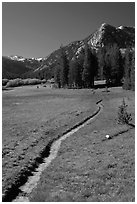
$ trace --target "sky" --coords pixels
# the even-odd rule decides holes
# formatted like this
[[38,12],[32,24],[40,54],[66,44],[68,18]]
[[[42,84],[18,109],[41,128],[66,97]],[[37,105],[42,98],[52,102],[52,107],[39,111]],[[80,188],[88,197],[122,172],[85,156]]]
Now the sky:
[[131,2],[66,2],[3,2],[2,5],[2,55],[5,56],[13,55],[17,55],[25,57],[45,57],[47,56],[62,45],[66,45],[76,40],[82,40],[88,36],[101,26],[104,22],[117,27],[121,25],[128,26],[135,26],[135,3]]

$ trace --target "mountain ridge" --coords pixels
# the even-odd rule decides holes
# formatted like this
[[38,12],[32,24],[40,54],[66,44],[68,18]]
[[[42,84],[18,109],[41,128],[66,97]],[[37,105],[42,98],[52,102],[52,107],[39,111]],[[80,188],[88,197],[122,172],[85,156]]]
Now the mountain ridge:
[[[134,47],[135,45],[135,28],[133,27],[123,26],[115,27],[109,24],[105,23],[103,23],[102,25],[91,34],[87,37],[82,40],[79,40],[71,42],[67,45],[63,46],[67,56],[69,60],[70,61],[75,58],[79,57],[81,51],[85,46],[86,41],[89,45],[91,49],[95,49],[97,52],[101,47],[116,43],[119,47],[121,49],[125,49],[129,47]],[[24,63],[24,65],[27,69],[26,70],[22,75],[22,77],[27,77],[27,72],[31,76],[35,76],[37,72],[43,72],[44,70],[48,72],[52,71],[56,65],[59,58],[59,56],[60,48],[54,51],[46,57],[32,58],[25,58],[21,56],[16,55],[14,56],[8,56],[8,60],[9,59],[13,62],[18,61],[22,63]]]

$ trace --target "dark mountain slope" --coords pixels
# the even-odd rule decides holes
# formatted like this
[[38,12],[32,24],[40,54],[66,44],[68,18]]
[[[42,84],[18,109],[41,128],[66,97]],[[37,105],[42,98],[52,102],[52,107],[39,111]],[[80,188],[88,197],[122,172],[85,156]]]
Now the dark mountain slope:
[[22,76],[26,73],[33,73],[33,71],[41,65],[41,61],[39,61],[32,59],[25,59],[24,57],[24,60],[20,60],[20,57],[16,59],[8,57],[4,57],[3,55],[2,60],[2,78],[6,78],[10,79],[20,77],[24,77]]
[[28,67],[27,68],[23,62],[17,61],[12,60],[6,57],[2,57],[2,77],[5,78],[15,78],[19,77],[24,73],[29,71],[30,69]]

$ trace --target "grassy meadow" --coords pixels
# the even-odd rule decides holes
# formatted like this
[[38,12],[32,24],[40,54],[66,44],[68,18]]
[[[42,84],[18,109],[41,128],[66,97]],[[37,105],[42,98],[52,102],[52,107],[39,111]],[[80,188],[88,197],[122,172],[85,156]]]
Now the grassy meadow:
[[[86,117],[92,114],[96,109],[96,102],[102,98],[104,106],[103,111],[93,123],[88,125],[63,142],[59,151],[58,156],[42,175],[39,185],[30,196],[31,201],[129,201],[134,200],[134,128],[125,133],[119,134],[115,137],[116,132],[128,129],[126,125],[117,125],[117,111],[122,102],[123,96],[128,106],[128,110],[132,115],[134,124],[134,92],[130,91],[125,91],[121,88],[111,88],[109,93],[102,89],[96,90],[94,94],[90,89],[81,89],[77,90],[67,89],[48,89],[41,86],[38,90],[35,86],[26,86],[24,87],[17,87],[8,91],[3,91],[2,100],[2,146],[3,162],[2,160],[3,188],[3,193],[15,182],[23,168],[28,168],[37,156],[48,143],[51,139],[56,138],[68,129]],[[114,135],[112,139],[107,141],[103,139],[106,133]],[[127,189],[126,185],[130,185],[130,189],[127,194]]]

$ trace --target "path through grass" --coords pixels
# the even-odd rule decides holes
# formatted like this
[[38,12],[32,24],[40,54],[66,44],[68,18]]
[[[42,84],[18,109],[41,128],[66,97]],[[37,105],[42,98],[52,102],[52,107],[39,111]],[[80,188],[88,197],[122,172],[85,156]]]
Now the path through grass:
[[[104,111],[100,115],[93,123],[88,125],[63,142],[57,157],[43,174],[37,187],[30,196],[30,201],[57,202],[126,202],[133,202],[135,199],[135,175],[134,135],[135,133],[133,129],[121,134],[116,134],[129,129],[126,125],[118,125],[116,120],[117,114],[117,108],[123,96],[122,93],[120,98],[104,96],[104,98],[109,98],[109,100],[104,100]],[[109,140],[104,140],[106,134],[113,135],[113,138]],[[131,96],[129,108],[133,106],[134,100],[131,100]],[[133,109],[130,110],[134,116]]]
[[[134,96],[133,92],[126,92],[119,88],[110,90],[112,91],[106,93],[101,90],[97,90],[95,95],[92,94],[91,90],[67,90],[63,89],[59,90],[46,89],[44,88],[36,89],[36,87],[20,87],[8,92],[3,92],[3,192],[5,192],[16,179],[18,177],[21,170],[30,166],[34,159],[41,151],[51,139],[55,138],[76,123],[94,112],[96,105],[96,100],[103,99],[105,106],[104,112],[108,114],[104,114],[91,125],[89,125],[81,131],[65,141],[61,147],[58,157],[43,175],[40,185],[36,191],[32,194],[31,199],[35,201],[48,200],[52,201],[57,200],[77,200],[81,201],[84,200],[80,192],[89,189],[81,184],[86,181],[85,176],[79,177],[79,172],[89,172],[94,175],[93,178],[95,178],[95,172],[90,172],[88,165],[88,159],[91,166],[93,160],[96,162],[95,169],[98,169],[98,164],[102,162],[102,165],[106,159],[103,155],[106,155],[101,153],[101,162],[97,162],[96,157],[91,160],[92,156],[98,152],[100,145],[104,145],[101,150],[105,152],[105,141],[103,144],[101,141],[102,136],[115,128],[117,129],[116,120],[116,111],[122,100],[122,97],[126,97],[129,107],[134,119]],[[77,178],[79,178],[79,183],[73,186],[73,181],[66,181],[74,177],[74,183],[77,183]],[[91,155],[87,152],[94,148],[94,154]],[[90,197],[97,199],[96,195],[88,197]],[[132,140],[134,140],[134,133],[132,133]],[[96,143],[100,143],[97,148]],[[131,149],[135,149],[133,144]],[[83,150],[87,154],[83,155]],[[130,146],[132,142],[128,141]],[[129,153],[129,161],[131,159]],[[76,171],[74,167],[77,165]],[[114,138],[112,142],[113,145]],[[107,158],[109,158],[107,153]],[[109,199],[105,197],[104,199]]]

